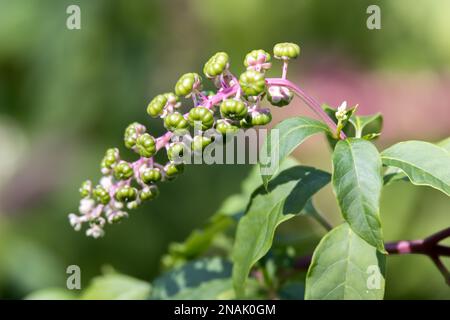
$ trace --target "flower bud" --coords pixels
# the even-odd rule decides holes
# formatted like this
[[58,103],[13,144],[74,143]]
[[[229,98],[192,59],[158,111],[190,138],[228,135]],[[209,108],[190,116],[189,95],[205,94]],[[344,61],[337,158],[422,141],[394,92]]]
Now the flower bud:
[[288,105],[292,100],[294,96],[293,92],[287,88],[282,86],[270,86],[267,91],[267,99],[271,104],[275,106],[282,107]]

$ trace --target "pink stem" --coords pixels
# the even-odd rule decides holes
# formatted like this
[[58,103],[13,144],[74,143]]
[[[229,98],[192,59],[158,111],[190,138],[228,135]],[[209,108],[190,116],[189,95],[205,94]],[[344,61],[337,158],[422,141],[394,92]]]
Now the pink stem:
[[[328,125],[333,132],[337,132],[337,128],[336,124],[321,107],[321,106],[315,99],[308,95],[299,87],[290,81],[285,79],[277,78],[266,78],[266,82],[269,86],[274,85],[278,85],[287,87],[294,91],[321,119]],[[341,131],[340,136],[341,139],[345,139],[346,135]]]

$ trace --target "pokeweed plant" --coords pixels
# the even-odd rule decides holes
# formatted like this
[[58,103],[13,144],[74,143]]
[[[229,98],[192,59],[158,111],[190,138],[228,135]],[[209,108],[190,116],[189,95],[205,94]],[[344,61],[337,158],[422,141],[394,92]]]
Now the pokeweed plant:
[[[320,120],[300,116],[283,120],[271,130],[260,151],[258,170],[254,169],[243,185],[241,191],[228,199],[202,230],[196,230],[182,243],[173,243],[162,260],[166,273],[154,281],[150,297],[158,299],[170,298],[213,299],[243,298],[368,299],[383,299],[386,257],[390,254],[423,254],[429,256],[450,285],[450,275],[441,260],[441,256],[450,256],[450,248],[438,243],[450,235],[450,227],[422,240],[385,243],[380,215],[380,198],[383,187],[397,181],[406,181],[419,186],[429,186],[450,196],[450,138],[436,144],[420,141],[400,142],[380,152],[372,142],[381,134],[383,118],[380,114],[365,116],[357,115],[357,106],[347,107],[345,102],[336,108],[320,104],[287,78],[288,64],[300,55],[300,46],[292,43],[279,43],[273,47],[273,57],[282,62],[282,75],[278,78],[268,78],[265,72],[272,67],[272,55],[263,50],[253,50],[246,55],[244,61],[245,70],[238,78],[231,72],[229,55],[224,52],[215,53],[204,65],[203,73],[218,88],[215,92],[202,90],[202,77],[194,72],[183,74],[175,85],[174,91],[157,95],[148,105],[147,112],[152,118],[162,118],[167,132],[159,137],[152,136],[143,124],[134,122],[125,129],[124,145],[140,157],[132,162],[122,159],[118,148],[109,148],[101,162],[102,177],[98,184],[86,180],[80,188],[81,198],[78,214],[69,214],[70,223],[77,231],[87,224],[86,235],[96,238],[103,236],[105,225],[116,223],[128,216],[127,212],[158,196],[158,184],[173,180],[182,174],[186,165],[182,156],[201,155],[210,146],[225,138],[233,137],[240,130],[268,124],[272,119],[270,109],[261,107],[265,100],[275,107],[289,106],[295,94],[319,116]],[[305,215],[317,220],[327,231],[312,255],[297,257],[290,246],[273,247],[274,234],[280,224],[298,215]],[[324,134],[332,149],[332,173],[302,165],[288,157],[305,140],[316,134]],[[313,196],[330,182],[344,221],[333,228],[323,217],[312,201]],[[167,163],[156,163],[155,157],[163,148],[166,152]],[[192,101],[192,107],[183,115],[181,97]],[[298,270],[307,269],[306,279],[298,279]]]

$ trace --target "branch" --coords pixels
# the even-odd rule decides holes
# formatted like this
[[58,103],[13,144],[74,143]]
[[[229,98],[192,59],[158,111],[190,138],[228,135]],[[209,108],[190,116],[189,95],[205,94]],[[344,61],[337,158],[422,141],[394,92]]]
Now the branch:
[[[386,243],[385,246],[386,251],[390,254],[420,254],[428,256],[433,262],[444,277],[446,283],[450,286],[450,273],[439,257],[450,257],[450,247],[448,246],[440,245],[439,242],[450,237],[450,227],[429,236],[424,239],[414,240],[405,240]],[[294,268],[298,270],[304,270],[308,268],[311,262],[312,255],[306,255],[308,256],[299,257],[294,264]]]

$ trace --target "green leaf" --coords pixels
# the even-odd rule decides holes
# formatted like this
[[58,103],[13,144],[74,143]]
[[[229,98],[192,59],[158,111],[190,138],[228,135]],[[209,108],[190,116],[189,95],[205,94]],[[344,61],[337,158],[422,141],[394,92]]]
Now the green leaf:
[[382,129],[383,122],[383,118],[381,114],[377,112],[377,114],[365,116],[358,116],[354,115],[350,118],[349,122],[353,125],[354,131],[354,135],[357,137],[367,137],[368,139],[372,139],[378,137]]
[[233,284],[238,296],[244,295],[246,280],[252,266],[262,257],[266,254],[271,247],[275,231],[278,225],[287,220],[300,213],[309,199],[330,181],[330,174],[314,168],[302,166],[296,166],[283,171],[274,179],[269,182],[267,190],[262,186],[256,190],[253,194],[244,217],[242,217],[238,225],[232,256],[234,264],[233,267]]
[[333,154],[333,187],[343,216],[355,233],[372,245],[384,253],[384,246],[380,219],[379,214],[379,204],[382,185],[381,172],[381,162],[379,154],[377,150],[373,144],[363,139],[348,138],[337,143]]
[[85,300],[141,300],[146,299],[149,297],[151,290],[151,286],[149,283],[124,275],[116,273],[110,273],[94,278],[88,288],[82,294],[81,298]]
[[407,141],[398,143],[385,150],[380,154],[384,165],[400,168],[408,177],[413,184],[418,185],[425,185],[430,186],[445,193],[446,195],[450,195],[450,153],[443,148],[427,142],[419,141]]
[[450,152],[450,137],[447,138],[437,143],[438,146],[444,149],[448,152]]
[[293,117],[285,120],[276,125],[269,133],[260,151],[260,162],[261,174],[265,187],[272,177],[278,172],[280,165],[283,161],[291,152],[308,138],[318,133],[329,133],[329,130],[326,124],[316,120],[304,117]]
[[[232,280],[228,278],[224,279],[217,279],[201,283],[199,286],[192,288],[188,288],[169,298],[169,299],[174,300],[230,300],[237,299],[232,285]],[[260,286],[255,279],[255,281],[249,281],[250,287],[250,298],[255,299],[262,298],[259,293],[260,289]]]
[[202,284],[213,280],[230,278],[231,274],[231,263],[228,261],[218,257],[206,258],[192,261],[174,269],[162,275],[153,282],[152,299],[167,299],[172,298],[177,295],[181,295],[184,291],[199,287]]
[[[383,124],[383,116],[379,113],[371,115],[363,116],[356,115],[357,105],[348,110],[346,114],[350,118],[346,121],[344,121],[342,131],[349,137],[359,137],[363,138],[367,140],[371,140],[375,139],[380,136]],[[335,116],[337,109],[331,107],[325,104],[321,106],[327,114],[337,123],[337,120]],[[338,140],[337,140],[330,135],[327,135],[327,139],[331,147],[334,148]]]
[[319,299],[348,300],[353,299],[374,300],[383,299],[385,282],[385,256],[378,251],[372,246],[362,239],[351,229],[347,223],[345,223],[335,228],[322,238],[313,255],[306,279],[306,283],[305,300]]
[[60,288],[48,288],[39,290],[36,291],[31,293],[24,298],[26,300],[73,300],[77,299],[77,295],[72,291],[68,289]]

